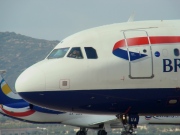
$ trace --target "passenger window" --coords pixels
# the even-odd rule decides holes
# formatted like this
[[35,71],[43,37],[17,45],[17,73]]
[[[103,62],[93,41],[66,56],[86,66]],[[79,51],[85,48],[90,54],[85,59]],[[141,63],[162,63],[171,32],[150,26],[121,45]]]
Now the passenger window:
[[85,49],[86,54],[88,59],[97,59],[98,57],[95,49],[91,47],[84,47]]
[[70,48],[60,48],[58,49],[54,49],[47,58],[50,59],[60,58],[64,57],[67,52],[69,49]]
[[80,47],[73,47],[67,56],[67,57],[79,59],[83,59],[83,57]]
[[175,48],[174,50],[174,54],[175,56],[179,56],[179,49]]

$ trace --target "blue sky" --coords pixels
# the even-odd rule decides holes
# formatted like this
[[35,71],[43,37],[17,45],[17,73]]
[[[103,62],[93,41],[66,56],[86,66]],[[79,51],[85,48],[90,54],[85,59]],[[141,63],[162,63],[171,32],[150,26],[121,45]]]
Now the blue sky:
[[102,25],[127,21],[130,15],[134,12],[136,21],[145,20],[161,20],[180,19],[180,10],[179,6],[180,4],[180,0],[110,0],[88,0],[90,1],[84,0],[15,0],[0,0],[0,32],[6,32],[4,31],[15,32],[24,35],[32,37],[41,39],[54,40],[61,40],[66,37],[79,31],[93,27]]

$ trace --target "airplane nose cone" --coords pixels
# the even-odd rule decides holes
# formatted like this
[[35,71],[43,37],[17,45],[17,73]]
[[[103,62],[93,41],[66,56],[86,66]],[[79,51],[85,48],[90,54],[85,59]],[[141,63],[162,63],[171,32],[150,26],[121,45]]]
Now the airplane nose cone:
[[22,73],[20,75],[17,79],[15,84],[15,88],[18,93],[30,92],[39,91],[45,90],[45,76],[43,72],[39,69],[35,67],[30,67],[27,69]]

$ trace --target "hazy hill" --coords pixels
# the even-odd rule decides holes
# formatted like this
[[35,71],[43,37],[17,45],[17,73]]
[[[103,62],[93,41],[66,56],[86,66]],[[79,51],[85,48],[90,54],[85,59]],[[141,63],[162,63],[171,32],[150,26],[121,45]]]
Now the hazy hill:
[[18,34],[17,34],[13,32],[0,32],[0,70],[5,69],[7,70],[7,72],[4,76],[6,80],[9,84],[12,89],[14,90],[14,84],[16,79],[22,71],[31,65],[45,58],[47,55],[54,47],[56,45],[60,42],[58,41],[50,41],[41,39],[37,39]]

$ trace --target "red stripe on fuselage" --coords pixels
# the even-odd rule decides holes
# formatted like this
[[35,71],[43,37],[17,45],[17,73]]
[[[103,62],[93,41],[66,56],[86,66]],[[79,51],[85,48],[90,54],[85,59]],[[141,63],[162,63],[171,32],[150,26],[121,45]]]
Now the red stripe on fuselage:
[[17,117],[23,117],[28,116],[34,113],[36,111],[32,110],[29,110],[25,112],[16,112],[8,111],[4,109],[2,108],[4,107],[0,107],[4,112],[6,114],[10,116]]
[[[150,38],[149,36],[150,44],[159,44],[174,43],[180,43],[180,36],[151,36]],[[130,38],[126,39],[127,41],[128,46],[136,46],[145,45],[149,44],[148,38],[146,37],[137,37],[133,38]],[[126,47],[125,39],[121,40],[115,43],[113,50],[116,50],[117,48]]]

